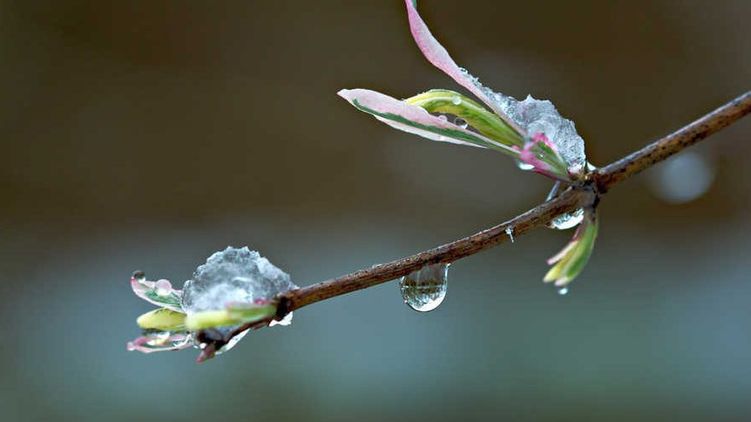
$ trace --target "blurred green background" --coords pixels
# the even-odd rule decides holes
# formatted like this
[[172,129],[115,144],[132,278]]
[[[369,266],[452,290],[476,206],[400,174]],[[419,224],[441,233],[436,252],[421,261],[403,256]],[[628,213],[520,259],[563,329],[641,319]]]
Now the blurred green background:
[[[751,411],[751,308],[749,210],[751,119],[738,123],[694,149],[704,171],[683,171],[666,179],[660,166],[614,189],[601,204],[601,235],[590,265],[565,297],[541,282],[547,258],[561,248],[571,234],[542,230],[452,265],[447,299],[434,313],[418,314],[405,307],[393,282],[296,311],[294,325],[251,333],[232,352],[200,366],[193,363],[196,351],[148,355],[125,351],[125,342],[139,335],[134,318],[152,307],[131,294],[127,278],[137,268],[180,285],[214,251],[232,245],[258,249],[302,286],[419,251],[493,225],[538,203],[551,184],[535,174],[518,172],[508,158],[492,152],[429,142],[393,130],[354,109],[334,94],[341,88],[369,87],[401,98],[431,88],[458,88],[422,58],[409,34],[401,1],[3,1],[0,7],[0,152],[0,310],[4,333],[0,354],[0,420],[199,420],[229,418],[255,420],[472,420],[496,418],[542,420],[723,420],[744,419]],[[751,40],[748,35],[750,1],[423,1],[419,5],[424,18],[457,60],[489,86],[511,95],[550,98],[586,139],[589,161],[603,165],[686,123],[750,88]],[[667,179],[707,188],[676,205]]]

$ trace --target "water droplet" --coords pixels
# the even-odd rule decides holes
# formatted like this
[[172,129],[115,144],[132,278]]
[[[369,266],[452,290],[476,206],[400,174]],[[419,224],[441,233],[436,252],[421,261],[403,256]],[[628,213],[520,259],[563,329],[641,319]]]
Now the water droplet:
[[584,209],[579,209],[571,213],[565,213],[558,216],[550,222],[549,227],[559,230],[565,230],[577,226],[583,220],[584,214]]
[[569,292],[569,288],[567,287],[562,287],[558,289],[558,294],[562,296],[567,295]]
[[411,308],[420,312],[427,312],[436,309],[443,301],[445,297],[447,289],[447,274],[449,264],[434,264],[425,266],[419,270],[401,278],[400,283],[400,290],[405,303]]
[[534,169],[534,166],[519,160],[517,160],[516,163],[518,168],[522,170],[527,171]]
[[161,279],[155,282],[155,292],[157,295],[162,297],[170,295],[172,291],[172,285],[167,279]]
[[448,119],[446,115],[439,115],[438,117],[440,120],[447,121]]
[[466,129],[468,126],[468,125],[467,121],[459,117],[458,117],[454,119],[454,124],[461,127]]
[[146,276],[144,272],[139,270],[134,272],[133,271],[132,278],[135,279],[140,282],[145,280]]
[[456,105],[460,105],[462,101],[460,97],[458,96],[454,96],[452,99],[452,104]]
[[508,226],[505,230],[505,232],[509,237],[512,243],[514,243],[514,238],[513,234],[514,230],[513,226]]

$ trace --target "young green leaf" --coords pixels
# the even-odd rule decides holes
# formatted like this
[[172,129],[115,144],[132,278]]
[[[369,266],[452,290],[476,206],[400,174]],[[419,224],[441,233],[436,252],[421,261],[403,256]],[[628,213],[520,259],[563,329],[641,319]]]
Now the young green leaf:
[[598,230],[598,220],[595,211],[591,210],[585,210],[585,218],[579,226],[571,240],[560,252],[548,260],[548,265],[553,265],[544,277],[544,283],[553,282],[557,286],[565,286],[578,276],[587,264],[593,250]]
[[515,158],[519,158],[519,151],[516,149],[478,133],[474,132],[431,114],[421,107],[407,103],[374,91],[364,89],[340,90],[338,94],[358,109],[372,115],[377,119],[395,128],[433,140],[477,147],[492,149],[505,153]]

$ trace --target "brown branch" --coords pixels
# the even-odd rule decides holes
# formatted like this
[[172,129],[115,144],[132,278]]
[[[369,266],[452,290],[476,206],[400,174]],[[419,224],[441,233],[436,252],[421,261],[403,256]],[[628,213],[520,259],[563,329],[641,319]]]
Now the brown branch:
[[[697,120],[643,148],[591,173],[585,182],[573,185],[553,199],[545,202],[506,222],[453,242],[400,259],[361,270],[329,280],[287,292],[279,296],[277,320],[292,311],[307,305],[380,284],[408,274],[428,264],[453,262],[509,240],[508,229],[517,237],[535,228],[545,225],[560,214],[591,205],[611,187],[696,143],[745,116],[751,111],[751,92],[747,92]],[[252,326],[247,324],[234,332],[238,333]],[[266,324],[256,322],[253,328]]]
[[698,142],[726,127],[748,114],[751,109],[751,91],[749,91],[695,121],[647,146],[597,170],[595,176],[600,192],[603,193],[611,187]]
[[450,263],[510,240],[507,230],[514,236],[519,236],[535,228],[546,224],[558,215],[575,210],[593,201],[594,195],[593,190],[571,188],[552,200],[542,204],[510,220],[472,235],[408,257],[364,269],[333,279],[292,291],[283,296],[288,301],[287,308],[291,310],[336,296],[359,290],[401,277],[419,269],[428,264],[443,263]]

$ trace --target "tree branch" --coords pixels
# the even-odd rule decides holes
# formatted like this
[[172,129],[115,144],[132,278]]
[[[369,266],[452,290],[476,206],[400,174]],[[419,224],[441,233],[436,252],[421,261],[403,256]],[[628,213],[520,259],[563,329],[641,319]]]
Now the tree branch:
[[[467,237],[400,259],[356,271],[336,278],[283,293],[278,297],[277,320],[292,311],[314,303],[373,286],[404,276],[429,264],[453,262],[502,243],[510,239],[507,230],[517,237],[533,229],[547,224],[558,215],[591,205],[613,186],[696,143],[738,120],[751,111],[751,91],[742,95],[671,134],[589,174],[585,181],[571,186],[558,196],[535,207],[520,215],[500,224]],[[258,322],[238,328],[234,333],[266,325]]]
[[698,142],[726,127],[743,117],[751,111],[751,91],[749,91],[695,121],[672,133],[616,161],[597,170],[595,174],[599,190],[602,194],[611,187]]

